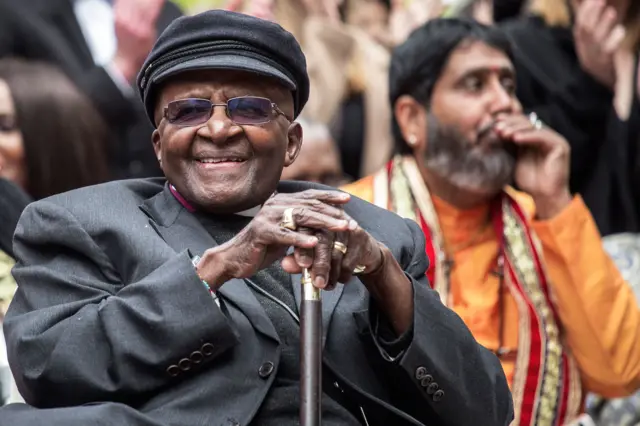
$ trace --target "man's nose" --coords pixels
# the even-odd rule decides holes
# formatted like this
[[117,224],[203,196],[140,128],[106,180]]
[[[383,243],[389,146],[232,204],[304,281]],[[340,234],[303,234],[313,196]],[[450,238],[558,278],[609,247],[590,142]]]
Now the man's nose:
[[203,126],[198,130],[199,135],[210,140],[215,143],[222,143],[242,130],[228,117],[225,105],[214,105],[211,116],[204,126]]
[[491,114],[506,113],[512,113],[514,110],[515,100],[512,94],[505,89],[500,83],[494,85],[491,91]]

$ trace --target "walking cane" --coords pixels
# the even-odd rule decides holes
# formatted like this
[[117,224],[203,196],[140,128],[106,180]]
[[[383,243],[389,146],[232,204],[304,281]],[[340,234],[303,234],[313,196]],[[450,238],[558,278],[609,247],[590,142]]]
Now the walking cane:
[[321,381],[322,359],[322,307],[320,290],[314,286],[311,275],[308,269],[304,268],[302,272],[302,298],[300,312],[301,373],[300,412],[300,420],[301,426],[321,426],[321,407],[322,385]]

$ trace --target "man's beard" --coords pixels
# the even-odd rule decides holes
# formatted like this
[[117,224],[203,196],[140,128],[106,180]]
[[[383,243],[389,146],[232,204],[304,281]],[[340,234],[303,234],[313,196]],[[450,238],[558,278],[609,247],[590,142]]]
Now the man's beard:
[[487,126],[479,132],[478,139],[475,143],[467,140],[457,128],[451,126],[447,127],[440,124],[433,115],[429,113],[428,140],[424,159],[426,168],[436,175],[446,180],[455,187],[479,194],[494,195],[500,192],[504,187],[512,182],[516,159],[516,147],[511,143],[506,143],[498,138],[496,134],[492,131],[493,125]]

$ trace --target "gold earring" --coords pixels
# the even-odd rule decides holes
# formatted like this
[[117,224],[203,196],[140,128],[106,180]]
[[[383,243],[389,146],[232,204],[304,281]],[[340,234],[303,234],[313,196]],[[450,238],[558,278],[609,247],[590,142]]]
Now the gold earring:
[[408,138],[408,143],[410,146],[414,146],[418,143],[417,138],[415,135],[410,135]]

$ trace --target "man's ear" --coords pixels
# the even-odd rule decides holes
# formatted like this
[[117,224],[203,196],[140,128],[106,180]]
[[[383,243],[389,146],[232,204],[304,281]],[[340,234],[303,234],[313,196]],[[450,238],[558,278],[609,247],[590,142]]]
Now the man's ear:
[[157,129],[155,129],[152,134],[152,138],[153,148],[157,159],[159,163],[161,168],[162,168],[162,149],[161,151],[162,145],[160,131]]
[[303,139],[303,131],[301,126],[298,122],[293,122],[288,129],[288,141],[285,156],[284,162],[284,166],[287,167],[293,163],[299,154],[302,145]]
[[426,146],[427,124],[427,111],[421,104],[412,97],[408,95],[402,95],[396,101],[394,107],[394,114],[404,141],[415,151],[423,150]]

